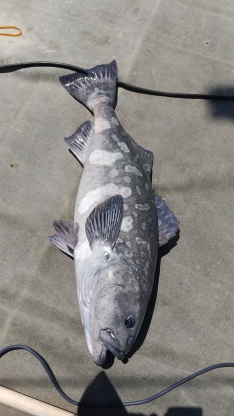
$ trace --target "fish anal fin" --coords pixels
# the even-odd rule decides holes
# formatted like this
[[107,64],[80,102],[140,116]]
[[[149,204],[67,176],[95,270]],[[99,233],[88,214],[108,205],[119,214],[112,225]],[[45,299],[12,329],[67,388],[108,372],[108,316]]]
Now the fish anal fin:
[[52,222],[55,232],[56,233],[48,237],[49,241],[56,245],[58,248],[70,256],[74,257],[74,250],[77,244],[78,240],[78,235],[79,227],[77,223],[71,221],[59,220],[53,220]]
[[90,121],[86,121],[81,125],[73,135],[64,139],[67,144],[71,150],[78,159],[82,165],[84,165],[86,156],[86,151],[94,130],[94,126],[92,122]]
[[88,239],[91,249],[96,241],[100,241],[107,244],[113,249],[119,234],[122,221],[123,217],[123,199],[121,195],[116,195],[111,197],[102,203],[98,205],[94,209],[90,214],[86,221],[85,227],[87,239]]
[[165,200],[155,192],[155,201],[157,212],[158,221],[159,241],[159,246],[166,244],[169,240],[175,236],[179,229],[179,222],[173,213],[169,208],[165,202]]

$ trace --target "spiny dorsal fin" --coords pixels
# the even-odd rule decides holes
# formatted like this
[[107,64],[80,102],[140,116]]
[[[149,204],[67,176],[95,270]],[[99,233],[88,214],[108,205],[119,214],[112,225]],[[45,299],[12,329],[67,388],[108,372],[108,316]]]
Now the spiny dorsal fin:
[[78,235],[79,227],[77,223],[71,221],[59,220],[53,220],[52,223],[53,226],[55,231],[55,234],[48,237],[49,241],[56,245],[58,248],[70,256],[74,257],[74,250],[77,244],[78,240]]
[[159,241],[159,246],[161,246],[167,243],[170,239],[174,237],[179,229],[179,222],[173,213],[168,207],[166,204],[164,199],[158,195],[155,190],[155,201],[157,212],[158,219]]
[[85,225],[86,235],[89,242],[91,249],[95,241],[100,240],[101,242],[105,242],[113,248],[118,237],[123,217],[123,199],[121,195],[115,195],[97,206],[91,213],[87,219]]
[[81,125],[73,135],[69,137],[64,139],[65,141],[68,145],[71,150],[81,163],[83,164],[84,166],[87,147],[94,130],[94,126],[92,122],[90,121],[86,121]]

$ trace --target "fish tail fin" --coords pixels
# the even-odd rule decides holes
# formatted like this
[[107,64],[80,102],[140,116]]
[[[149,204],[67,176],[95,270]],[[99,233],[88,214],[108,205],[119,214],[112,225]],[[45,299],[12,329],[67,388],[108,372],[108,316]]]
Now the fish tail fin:
[[83,104],[92,112],[97,99],[101,99],[101,101],[108,101],[115,109],[117,97],[117,82],[118,70],[116,61],[114,60],[109,64],[99,65],[87,70],[83,72],[76,72],[72,74],[61,76],[59,79],[61,83],[67,91],[79,101]]

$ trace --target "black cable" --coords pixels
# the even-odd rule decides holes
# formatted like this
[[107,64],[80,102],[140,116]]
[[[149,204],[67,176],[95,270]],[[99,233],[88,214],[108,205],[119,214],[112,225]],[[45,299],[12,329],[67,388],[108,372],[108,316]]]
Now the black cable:
[[[122,88],[129,91],[142,94],[174,98],[193,99],[216,100],[222,100],[227,101],[234,100],[234,96],[230,96],[224,95],[224,96],[209,94],[198,94],[180,93],[176,93],[166,92],[149,89],[139,87],[118,81],[118,87]],[[86,72],[85,69],[74,65],[62,63],[42,61],[36,62],[30,62],[10,64],[0,66],[0,73],[13,72],[22,69],[34,67],[54,67],[66,69],[77,72]]]
[[20,349],[26,350],[35,356],[40,362],[44,368],[53,384],[56,389],[63,398],[70,403],[74,405],[77,405],[78,403],[67,396],[63,391],[59,385],[54,374],[49,365],[46,361],[41,355],[31,348],[27,346],[19,344],[15,345],[7,346],[0,351],[0,358],[2,357],[7,353],[11,351],[18,350],[22,350]]
[[54,386],[60,395],[67,401],[72,404],[80,407],[105,408],[111,408],[132,406],[145,404],[155,400],[159,398],[185,383],[203,374],[218,368],[234,367],[234,363],[221,363],[210,366],[196,372],[189,376],[174,384],[162,391],[156,394],[145,399],[133,401],[125,402],[98,404],[100,403],[91,403],[79,402],[72,399],[66,395],[59,385],[54,374],[49,365],[46,361],[41,355],[31,348],[27,346],[21,345],[13,345],[3,348],[0,352],[0,358],[4,356],[7,353],[14,350],[19,350],[21,349],[26,350],[35,356],[40,362],[43,366]]
[[22,69],[34,67],[53,67],[66,69],[77,72],[87,72],[83,68],[73,65],[63,63],[53,62],[41,61],[37,61],[39,62],[32,62],[18,63],[12,64],[0,65],[0,72],[4,73],[16,71]]

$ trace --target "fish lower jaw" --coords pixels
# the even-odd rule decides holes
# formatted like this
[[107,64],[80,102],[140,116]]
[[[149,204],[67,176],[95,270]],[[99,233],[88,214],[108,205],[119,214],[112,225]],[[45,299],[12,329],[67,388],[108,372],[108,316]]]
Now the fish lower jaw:
[[107,341],[100,336],[99,335],[99,339],[102,346],[103,344],[105,348],[111,352],[114,356],[120,360],[122,360],[125,356],[125,354],[121,351],[112,345]]
[[107,349],[103,342],[100,341],[101,349],[101,354],[96,357],[93,356],[95,355],[92,355],[93,359],[95,364],[99,366],[103,366],[106,360],[106,355]]

